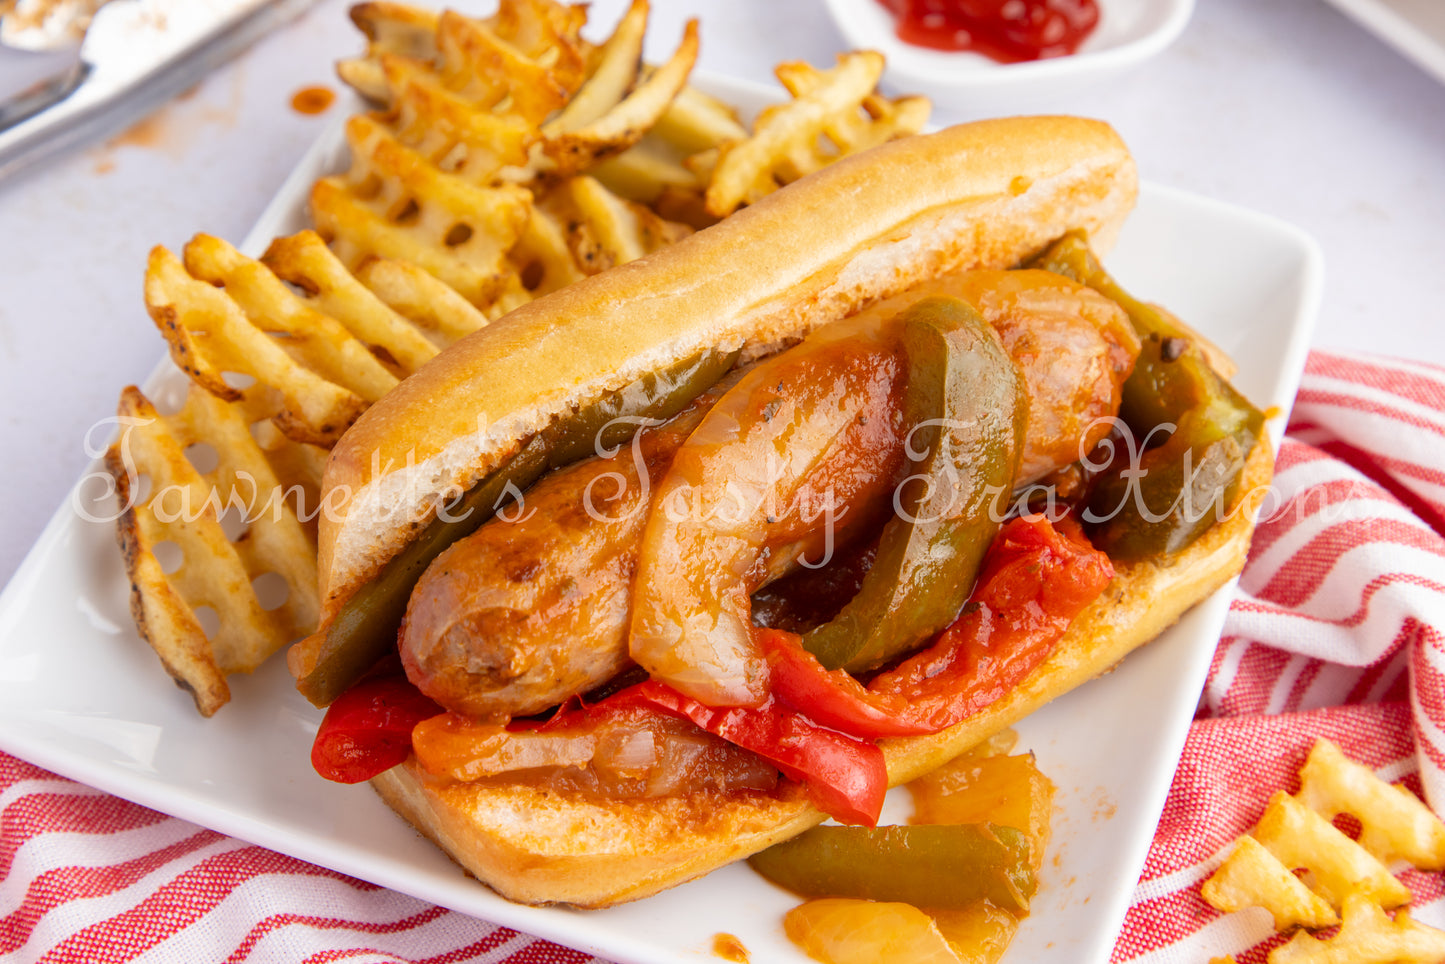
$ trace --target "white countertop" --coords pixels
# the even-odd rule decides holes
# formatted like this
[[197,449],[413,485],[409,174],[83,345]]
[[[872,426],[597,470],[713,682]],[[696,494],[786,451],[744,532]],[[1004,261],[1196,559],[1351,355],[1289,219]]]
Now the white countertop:
[[[1315,344],[1445,361],[1445,89],[1320,0],[1202,0],[1179,43],[1119,83],[1039,104],[1041,110],[1087,114],[1111,121],[1132,146],[1144,178],[1269,212],[1313,232],[1325,250],[1329,276]],[[321,0],[309,12],[216,72],[190,94],[116,138],[0,184],[0,437],[9,466],[0,511],[0,582],[7,580],[89,459],[84,445],[91,425],[112,413],[121,386],[145,379],[165,349],[140,298],[144,261],[152,244],[176,248],[202,229],[238,243],[303,151],[337,110],[307,118],[288,107],[293,92],[318,83],[340,90],[330,65],[362,46],[345,13],[348,0]],[[844,43],[818,0],[656,0],[648,52],[654,58],[671,52],[687,16],[702,16],[702,70],[767,81],[775,62],[797,58],[826,66]],[[591,10],[596,29],[609,28],[624,6],[622,0],[597,0]],[[941,123],[970,118],[937,99],[934,118]],[[456,7],[486,11],[491,1],[456,3]]]

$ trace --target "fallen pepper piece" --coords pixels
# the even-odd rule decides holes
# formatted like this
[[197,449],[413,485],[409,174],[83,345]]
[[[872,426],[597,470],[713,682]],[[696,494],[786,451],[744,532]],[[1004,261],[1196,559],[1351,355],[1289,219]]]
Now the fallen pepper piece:
[[346,690],[327,710],[313,743],[311,758],[314,769],[328,780],[351,784],[363,782],[403,762],[412,751],[412,729],[421,721],[445,712],[442,708],[421,693],[403,675],[366,678]]
[[961,824],[987,822],[1016,828],[1025,833],[1029,843],[1032,868],[1036,874],[1040,871],[1048,842],[1055,787],[1036,765],[1033,753],[1019,755],[972,758],[965,754],[906,785],[915,805],[911,824]]
[[846,897],[945,908],[963,907],[982,899],[1011,912],[1026,913],[1036,886],[1025,835],[1016,829],[988,824],[901,826],[874,828],[818,826],[748,858],[753,868],[773,882],[805,897]]

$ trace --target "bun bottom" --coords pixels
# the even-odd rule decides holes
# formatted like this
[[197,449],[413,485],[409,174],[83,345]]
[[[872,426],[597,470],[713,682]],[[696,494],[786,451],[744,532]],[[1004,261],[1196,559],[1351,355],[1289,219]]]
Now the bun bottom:
[[[801,786],[784,781],[774,794],[738,793],[624,802],[597,801],[523,786],[438,785],[428,780],[413,758],[371,781],[381,798],[470,873],[508,899],[527,904],[567,903],[585,908],[599,908],[650,896],[789,838],[822,821],[825,815],[811,807]],[[929,771],[1065,692],[1112,669],[1128,652],[1153,639],[1242,569],[1253,530],[1256,493],[1269,485],[1274,453],[1263,435],[1251,454],[1233,512],[1185,551],[1166,561],[1121,565],[1106,591],[1080,615],[1050,656],[1011,693],[982,712],[937,735],[881,740],[892,786],[905,783]]]

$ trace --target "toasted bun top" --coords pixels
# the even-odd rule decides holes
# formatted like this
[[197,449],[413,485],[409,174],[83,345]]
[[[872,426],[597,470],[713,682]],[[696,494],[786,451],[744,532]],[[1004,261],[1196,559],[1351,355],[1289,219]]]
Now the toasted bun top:
[[1016,265],[1071,228],[1087,229],[1097,250],[1107,249],[1138,191],[1133,161],[1116,133],[1105,123],[1066,116],[989,120],[896,141],[835,163],[674,246],[578,283],[524,306],[444,351],[364,413],[332,452],[323,483],[330,501],[320,523],[320,582],[328,616],[397,552],[448,490],[469,486],[514,453],[519,440],[584,404],[712,346],[757,355],[945,271]]

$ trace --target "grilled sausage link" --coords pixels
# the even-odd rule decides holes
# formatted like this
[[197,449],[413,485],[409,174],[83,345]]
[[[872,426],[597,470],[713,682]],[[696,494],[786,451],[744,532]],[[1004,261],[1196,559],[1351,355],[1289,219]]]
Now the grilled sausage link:
[[[676,451],[726,385],[707,394],[665,425],[645,432],[611,459],[594,458],[550,473],[527,491],[521,519],[509,511],[442,553],[423,576],[412,596],[401,632],[401,655],[409,677],[423,692],[450,710],[496,722],[538,712],[601,685],[630,665],[627,650],[630,598],[639,542],[650,510],[651,484],[664,476]],[[972,302],[995,328],[1023,375],[1031,405],[1020,482],[1037,479],[1076,460],[1108,432],[1107,417],[1117,414],[1122,383],[1131,369],[1140,343],[1115,304],[1054,274],[1038,271],[979,271],[935,281],[924,294],[947,293]],[[803,545],[772,554],[766,583],[793,570]],[[843,520],[857,530],[866,519],[861,512]],[[841,548],[848,533],[834,531]]]
[[[666,473],[676,452],[721,394],[716,388],[663,426],[639,434],[634,445],[608,458],[591,458],[547,475],[526,492],[521,513],[509,511],[443,552],[424,573],[412,595],[400,635],[400,653],[408,676],[425,694],[447,708],[479,719],[499,721],[540,711],[606,682],[630,665],[627,641],[633,576],[655,485]],[[778,541],[761,565],[760,582],[771,582],[874,526],[886,506],[878,499],[851,511],[838,512],[830,534],[799,522],[814,506],[780,509]],[[845,502],[857,482],[859,460],[883,461],[877,471],[886,486],[903,459],[896,425],[875,433],[886,452],[844,451],[822,464],[818,473]]]
[[1132,370],[1140,349],[1139,338],[1120,307],[1097,292],[1050,272],[1039,270],[977,270],[946,276],[912,294],[948,294],[972,303],[996,331],[1023,376],[1031,407],[1018,484],[1034,481],[1078,461],[1108,435],[1120,407],[1123,383]]
[[625,638],[637,548],[649,512],[651,482],[662,478],[676,451],[718,396],[708,393],[661,427],[643,432],[609,458],[591,458],[549,473],[531,487],[521,502],[444,551],[423,574],[412,594],[400,633],[400,653],[408,677],[426,694],[448,709],[482,719],[500,721],[537,712],[608,680],[629,665]]

